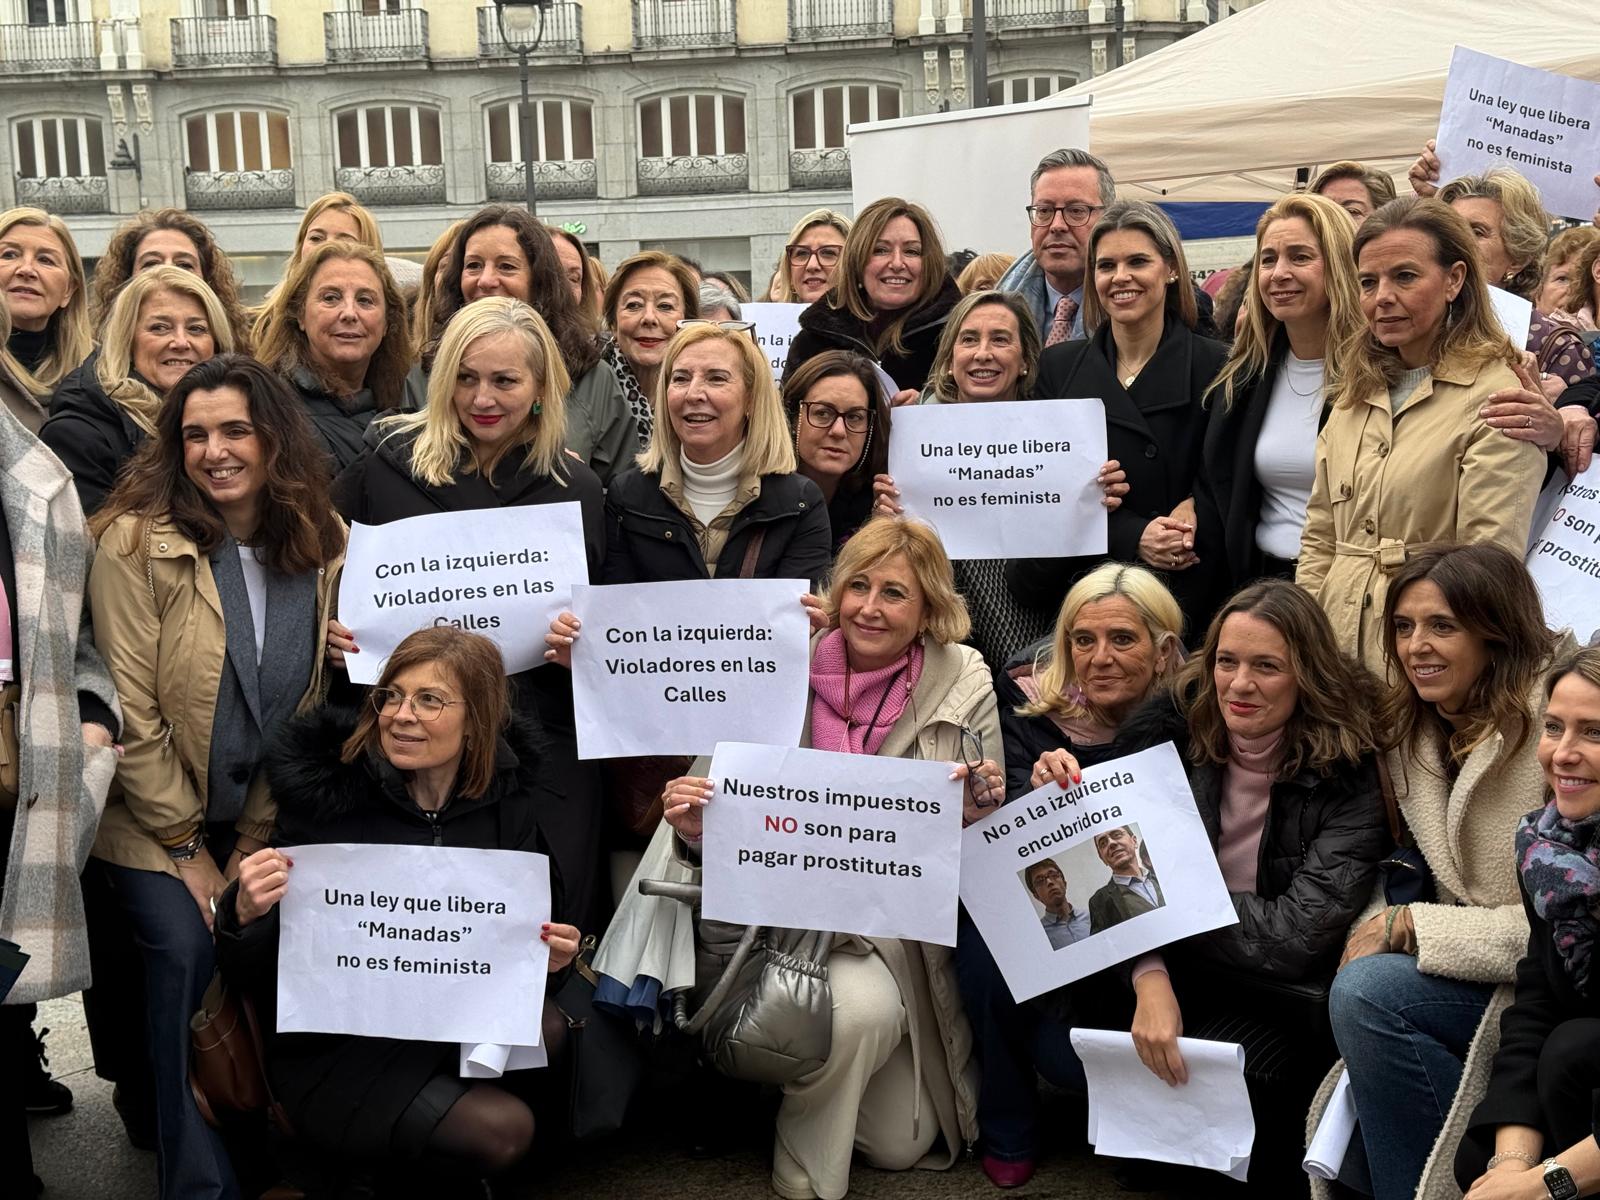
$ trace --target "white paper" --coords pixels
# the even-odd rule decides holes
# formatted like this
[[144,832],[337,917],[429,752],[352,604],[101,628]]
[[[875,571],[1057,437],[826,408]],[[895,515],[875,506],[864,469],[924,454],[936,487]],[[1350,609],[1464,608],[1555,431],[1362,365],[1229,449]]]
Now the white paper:
[[1457,45],[1451,61],[1436,140],[1442,183],[1500,165],[1513,166],[1539,189],[1547,211],[1588,221],[1600,206],[1600,191],[1593,179],[1600,162],[1600,84],[1525,66]]
[[880,385],[886,405],[893,405],[894,398],[902,389],[896,380],[879,364],[874,361],[873,368]]
[[[1191,793],[1178,751],[1168,743],[1082,771],[1082,783],[1064,791],[1055,782],[1008,803],[962,831],[961,897],[1015,998],[1020,1002],[1182,938],[1237,922],[1237,916]],[[1138,841],[1138,864],[1145,869],[1141,889],[1163,901],[1159,906],[1109,924],[1095,897],[1122,887],[1095,842],[1126,826]],[[1072,917],[1049,912],[1035,892],[1054,897],[1040,867],[1031,892],[1026,881],[1029,867],[1052,861],[1063,879]],[[1129,879],[1132,865],[1107,843],[1105,852]],[[1055,941],[1044,925],[1047,918],[1055,931]]]
[[1357,1113],[1347,1070],[1342,1069],[1339,1078],[1310,1143],[1303,1164],[1304,1170],[1309,1174],[1325,1180],[1336,1180],[1356,1132]]
[[1579,644],[1586,644],[1600,628],[1600,458],[1596,459],[1587,471],[1561,485],[1566,476],[1558,474],[1551,487],[1557,490],[1553,511],[1533,539],[1526,563],[1543,600],[1545,624],[1554,630],[1571,629]]
[[1244,1076],[1244,1050],[1237,1044],[1178,1037],[1177,1044],[1189,1075],[1188,1083],[1172,1088],[1140,1062],[1130,1033],[1076,1027],[1071,1033],[1071,1042],[1084,1067],[1088,1085],[1088,1138],[1098,1154],[1213,1169],[1243,1182],[1247,1177],[1255,1126]]
[[799,600],[811,589],[807,580],[720,579],[574,588],[573,610],[583,624],[573,647],[573,694],[579,758],[709,754],[719,741],[759,739],[769,744],[799,744],[809,684],[809,619]]
[[952,560],[1104,554],[1107,548],[1107,514],[1097,476],[1108,455],[1104,405],[1096,400],[1042,400],[907,406],[893,410],[888,464],[907,514],[932,523]]
[[549,950],[539,935],[551,912],[548,857],[528,852],[424,846],[328,844],[302,846],[285,851],[295,864],[282,902],[277,993],[277,1032],[319,1032],[425,1041],[534,1045],[539,1041]]
[[1497,286],[1489,286],[1488,292],[1495,315],[1514,347],[1520,351],[1527,346],[1534,305],[1528,300]]
[[718,745],[709,771],[716,790],[704,813],[702,914],[706,919],[880,937],[908,938],[952,947],[955,943],[963,784],[949,778],[953,764],[729,742]]
[[339,620],[352,630],[361,652],[345,656],[351,682],[375,684],[387,657],[412,631],[436,625],[451,625],[486,636],[499,644],[509,675],[543,664],[544,640],[551,619],[569,606],[572,586],[589,582],[580,505],[576,502],[428,514],[379,526],[352,525],[339,591]]
[[758,302],[741,303],[743,319],[755,322],[753,336],[767,358],[771,367],[774,381],[781,386],[790,344],[799,331],[799,317],[808,305],[797,303]]
[[508,1071],[541,1068],[548,1066],[547,1050],[542,1044],[529,1046],[511,1046],[493,1043],[472,1043],[462,1042],[460,1046],[458,1074],[462,1079],[497,1079]]

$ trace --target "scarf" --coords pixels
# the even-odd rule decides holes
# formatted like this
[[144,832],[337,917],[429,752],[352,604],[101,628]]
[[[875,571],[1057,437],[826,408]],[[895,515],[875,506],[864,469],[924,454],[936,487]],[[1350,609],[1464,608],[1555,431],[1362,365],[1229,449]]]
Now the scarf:
[[1574,988],[1587,999],[1595,937],[1600,930],[1594,910],[1600,902],[1600,813],[1572,823],[1560,815],[1554,799],[1541,810],[1524,818],[1517,830],[1515,841],[1521,882],[1538,915],[1552,926],[1555,946]]
[[920,676],[925,655],[920,640],[914,641],[905,654],[889,665],[870,671],[852,671],[848,665],[844,634],[836,628],[819,640],[812,658],[810,682],[813,693],[811,745],[814,749],[861,754],[877,754],[893,725],[901,718]]

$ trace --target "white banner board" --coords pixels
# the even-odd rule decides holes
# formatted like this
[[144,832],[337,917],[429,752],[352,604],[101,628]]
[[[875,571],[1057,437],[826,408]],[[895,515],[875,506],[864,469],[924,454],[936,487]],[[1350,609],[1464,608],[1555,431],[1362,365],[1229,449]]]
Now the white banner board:
[[1108,453],[1104,406],[1097,398],[903,406],[893,410],[888,465],[906,514],[932,523],[952,560],[1104,554],[1107,548],[1107,514],[1097,477]]
[[748,302],[741,305],[743,318],[755,323],[753,334],[755,341],[769,361],[774,381],[781,386],[790,344],[799,331],[799,317],[808,305],[798,303]]
[[963,784],[949,778],[953,764],[738,743],[718,745],[709,771],[715,791],[704,811],[702,914],[712,920],[955,944]]
[[1525,66],[1457,45],[1452,56],[1436,140],[1442,183],[1502,165],[1516,169],[1539,189],[1545,208],[1553,213],[1588,221],[1600,207],[1600,190],[1593,181],[1600,164],[1600,84]]
[[1082,771],[1082,782],[1063,791],[1055,782],[1010,802],[963,831],[960,895],[1017,1001],[1023,1001],[1174,941],[1238,921],[1175,747],[1169,743]]
[[528,852],[399,845],[325,844],[286,849],[293,864],[280,912],[277,1031],[315,1032],[438,1042],[496,1043],[529,1047],[539,1042],[549,949],[539,936],[551,913],[548,857]]
[[1596,457],[1587,471],[1561,485],[1564,475],[1558,474],[1548,491],[1553,492],[1554,510],[1531,543],[1526,563],[1543,600],[1545,623],[1552,629],[1571,629],[1579,644],[1587,644],[1600,628],[1600,457]]
[[339,593],[339,620],[353,632],[361,652],[345,656],[351,682],[375,684],[386,659],[407,635],[425,627],[448,625],[484,635],[499,644],[509,675],[543,664],[544,640],[551,620],[570,605],[572,586],[589,582],[580,504],[565,503],[430,514],[376,526],[352,524]]
[[1520,350],[1527,346],[1534,306],[1530,301],[1505,289],[1491,285],[1487,289],[1495,316],[1515,348]]
[[760,738],[773,744],[799,744],[809,682],[809,619],[799,600],[810,590],[806,580],[721,579],[574,588],[573,610],[582,623],[572,654],[574,705],[579,758],[709,754],[720,741]]

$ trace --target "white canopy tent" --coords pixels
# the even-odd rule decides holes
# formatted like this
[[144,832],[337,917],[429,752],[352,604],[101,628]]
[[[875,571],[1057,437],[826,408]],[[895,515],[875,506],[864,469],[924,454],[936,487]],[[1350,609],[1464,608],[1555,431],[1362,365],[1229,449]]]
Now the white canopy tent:
[[1535,67],[1600,82],[1600,45],[1589,0],[1268,0],[1149,56],[1035,104],[1037,108],[1073,104],[1092,94],[1090,147],[1111,166],[1122,195],[1180,201],[1269,200],[1294,189],[1296,170],[1350,158],[1401,173],[1436,130],[1446,76],[1455,44]]

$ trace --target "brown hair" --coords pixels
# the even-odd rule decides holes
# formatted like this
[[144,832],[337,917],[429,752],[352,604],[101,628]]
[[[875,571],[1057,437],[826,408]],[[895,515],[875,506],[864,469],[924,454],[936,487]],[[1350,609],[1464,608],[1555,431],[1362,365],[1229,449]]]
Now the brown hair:
[[1017,398],[1026,398],[1032,385],[1030,377],[1035,372],[1043,347],[1037,324],[1020,293],[989,290],[967,294],[954,306],[943,326],[927,383],[929,389],[941,402],[952,403],[960,399],[952,369],[955,349],[967,319],[980,307],[997,306],[1010,312],[1017,326],[1021,361],[1017,387]]
[[[494,777],[500,736],[510,723],[511,707],[503,660],[498,646],[486,637],[447,626],[423,628],[407,636],[387,658],[375,688],[389,687],[397,676],[415,667],[436,663],[450,674],[466,709],[458,794],[472,800],[485,795]],[[341,761],[351,763],[363,754],[375,759],[382,756],[377,710],[369,703],[364,705],[355,729],[342,746]]]
[[409,325],[413,360],[420,359],[428,341],[435,290],[435,281],[446,258],[453,250],[456,238],[466,221],[464,217],[450,224],[431,246],[422,266],[422,276],[411,304]]
[[603,285],[596,275],[595,261],[590,258],[580,237],[564,228],[548,224],[543,227],[553,240],[559,239],[565,242],[577,252],[581,266],[581,298],[578,306],[598,323]]
[[836,349],[824,351],[808,359],[784,377],[781,396],[794,431],[797,461],[799,456],[799,424],[803,419],[801,408],[812,388],[826,379],[849,376],[862,386],[868,399],[870,418],[862,455],[839,481],[840,492],[851,493],[870,487],[875,475],[887,473],[887,450],[891,416],[871,361],[858,353]]
[[949,645],[964,641],[970,632],[970,618],[965,601],[956,588],[951,563],[936,532],[928,524],[907,518],[878,515],[868,520],[842,547],[833,565],[822,604],[831,628],[838,628],[838,615],[844,591],[851,579],[898,555],[906,556],[925,598],[924,633],[938,644]]
[[881,316],[871,306],[864,289],[865,270],[875,247],[889,223],[902,216],[911,221],[918,231],[922,252],[922,268],[919,288],[910,303],[896,313],[874,337],[874,351],[881,357],[886,351],[904,355],[906,348],[901,337],[908,320],[938,297],[948,278],[945,267],[946,255],[933,217],[921,206],[897,197],[885,197],[870,204],[857,215],[848,235],[832,283],[823,300],[831,308],[845,310],[866,324]]
[[997,288],[998,283],[1015,261],[1015,255],[1000,252],[991,252],[977,256],[963,268],[957,278],[957,286],[964,295]]
[[1320,195],[1327,185],[1340,180],[1353,180],[1360,183],[1368,193],[1369,200],[1374,210],[1397,197],[1393,181],[1389,175],[1357,161],[1345,160],[1330,164],[1318,173],[1308,190],[1310,194]]
[[1165,291],[1165,311],[1192,330],[1198,321],[1198,308],[1181,239],[1175,226],[1164,211],[1149,201],[1116,201],[1107,208],[1091,231],[1086,256],[1086,280],[1082,291],[1084,327],[1091,334],[1099,328],[1105,318],[1095,285],[1095,261],[1100,240],[1109,233],[1128,230],[1141,232],[1151,239],[1173,276]]
[[197,252],[200,278],[207,284],[221,306],[236,343],[249,344],[251,324],[239,296],[239,286],[231,261],[218,245],[209,227],[188,213],[171,207],[140,212],[117,229],[97,263],[91,286],[89,320],[98,331],[109,315],[117,293],[136,273],[136,262],[139,244],[153,231],[171,231],[187,237],[194,245]]
[[1600,259],[1600,230],[1592,230],[1596,235],[1582,243],[1574,267],[1574,271],[1567,295],[1562,306],[1564,311],[1574,313],[1586,306],[1590,307],[1592,317],[1600,315],[1600,284],[1594,277],[1595,265]]
[[615,330],[617,311],[623,294],[632,275],[643,269],[658,268],[672,276],[682,295],[683,303],[682,319],[697,319],[700,314],[698,301],[699,279],[679,257],[662,251],[645,251],[625,259],[617,265],[605,286],[602,307],[607,326]]

